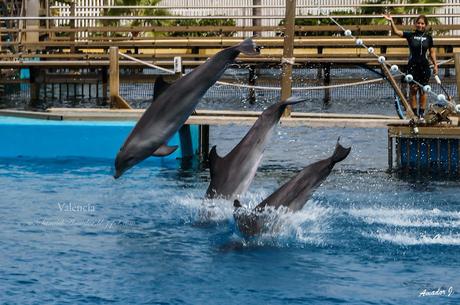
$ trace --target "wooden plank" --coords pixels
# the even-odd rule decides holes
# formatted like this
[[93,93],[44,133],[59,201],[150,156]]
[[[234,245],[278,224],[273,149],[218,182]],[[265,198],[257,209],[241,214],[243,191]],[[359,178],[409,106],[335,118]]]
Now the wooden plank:
[[[146,109],[131,109],[127,110],[123,109],[87,108],[48,108],[46,112],[55,113],[60,113],[62,116],[69,112],[84,115],[93,113],[98,114],[104,113],[108,115],[116,114],[119,115],[136,115],[140,116]],[[329,113],[316,113],[296,112],[292,112],[292,118],[328,118],[351,119],[365,119],[398,120],[398,116],[392,116],[365,114],[351,114]],[[220,110],[202,110],[198,109],[195,113],[199,116],[204,116],[241,117],[257,117],[263,112],[259,111],[242,111]]]
[[[53,112],[28,112],[11,110],[0,112],[3,115],[46,119],[53,118],[65,120],[102,121],[137,121],[143,110],[113,110],[105,111],[93,109],[89,110],[81,110],[73,111],[70,109],[66,111],[51,110]],[[394,124],[408,121],[402,121],[398,119],[353,118],[339,118],[302,117],[290,117],[282,118],[281,122],[281,126],[290,127],[320,127],[343,128],[386,128],[388,124]],[[252,125],[258,116],[236,116],[202,115],[192,115],[185,124],[210,125]]]

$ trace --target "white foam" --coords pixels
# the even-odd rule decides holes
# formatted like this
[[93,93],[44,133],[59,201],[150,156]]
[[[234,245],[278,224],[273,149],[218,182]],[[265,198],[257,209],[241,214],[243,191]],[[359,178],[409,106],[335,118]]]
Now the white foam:
[[293,243],[321,245],[327,244],[324,235],[330,231],[331,209],[322,206],[310,199],[301,211],[293,212],[282,208],[275,210],[270,209],[264,213],[269,219],[266,229],[257,240],[259,244],[274,244],[278,246],[288,246]]
[[423,209],[399,209],[377,208],[363,208],[361,209],[351,209],[347,212],[353,217],[358,218],[368,224],[380,224],[399,227],[427,227],[450,228],[460,228],[460,212],[454,211],[442,211],[436,208],[431,210]]
[[396,233],[380,232],[375,234],[370,234],[369,236],[377,239],[383,242],[390,242],[395,244],[408,246],[415,245],[460,245],[460,234],[452,234],[445,235],[439,234],[430,236],[422,233],[418,234],[414,233]]

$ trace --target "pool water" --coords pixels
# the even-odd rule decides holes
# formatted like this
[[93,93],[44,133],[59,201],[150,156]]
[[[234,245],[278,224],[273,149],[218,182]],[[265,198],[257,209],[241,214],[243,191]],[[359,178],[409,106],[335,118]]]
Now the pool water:
[[[112,159],[0,159],[0,301],[6,304],[324,304],[460,304],[460,216],[459,181],[453,180],[403,178],[387,172],[386,129],[336,129],[278,128],[250,190],[240,201],[253,207],[303,167],[332,153],[338,135],[345,146],[352,145],[351,155],[337,166],[300,213],[280,213],[272,230],[252,240],[242,240],[233,221],[231,203],[221,200],[204,203],[202,199],[209,182],[209,172],[196,164],[186,167],[172,162],[161,166],[144,163],[130,170],[119,181],[112,178]],[[211,127],[211,143],[217,145],[219,154],[224,155],[241,139],[248,127]],[[212,217],[206,225],[200,223],[204,211]]]

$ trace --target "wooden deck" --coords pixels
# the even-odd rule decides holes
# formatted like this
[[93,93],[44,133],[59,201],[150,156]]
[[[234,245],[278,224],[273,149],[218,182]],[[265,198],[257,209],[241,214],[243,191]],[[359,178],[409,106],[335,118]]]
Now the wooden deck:
[[[281,118],[281,126],[290,127],[298,127],[302,126],[307,127],[354,128],[387,128],[387,124],[408,124],[406,120],[401,120],[395,116],[368,115],[354,114],[312,113],[292,112],[291,117]],[[73,120],[96,121],[137,121],[145,109],[135,110],[88,109],[77,108],[51,108],[43,112],[38,112],[15,110],[0,110],[0,116],[10,116],[50,120]],[[230,111],[208,110],[198,110],[187,120],[186,124],[197,125],[252,125],[260,114],[260,112],[252,111]]]

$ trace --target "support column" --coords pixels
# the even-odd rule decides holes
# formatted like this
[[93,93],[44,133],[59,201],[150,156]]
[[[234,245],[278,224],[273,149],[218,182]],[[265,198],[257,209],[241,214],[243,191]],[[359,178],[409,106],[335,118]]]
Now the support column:
[[[38,30],[32,32],[27,31],[25,34],[25,43],[37,43],[39,40],[39,33],[38,31],[40,24],[40,20],[34,19],[36,20],[28,20],[25,22],[26,26],[26,30]],[[39,17],[40,5],[39,1],[35,0],[24,0],[25,8],[25,17]],[[38,48],[34,46],[35,47],[28,47],[29,50],[34,51]]]
[[[294,63],[293,53],[294,45],[294,34],[295,18],[296,0],[286,0],[285,22],[284,41],[284,46],[282,62],[282,71],[281,94],[281,100],[284,100],[291,96],[292,88],[292,67]],[[283,116],[290,116],[291,112],[291,108],[290,106],[286,108]]]
[[[262,9],[259,7],[252,9],[252,15],[258,17],[262,15]],[[254,19],[252,19],[252,23],[253,27],[259,27],[261,26],[261,22],[262,20],[258,18]],[[253,0],[253,6],[258,6],[262,5],[261,0]],[[253,35],[254,37],[259,36],[259,37],[261,36],[261,32],[259,31],[253,31]]]
[[130,109],[131,108],[127,102],[119,95],[119,66],[118,47],[110,47],[110,52],[109,56],[110,64],[109,71],[110,93],[110,108]]

